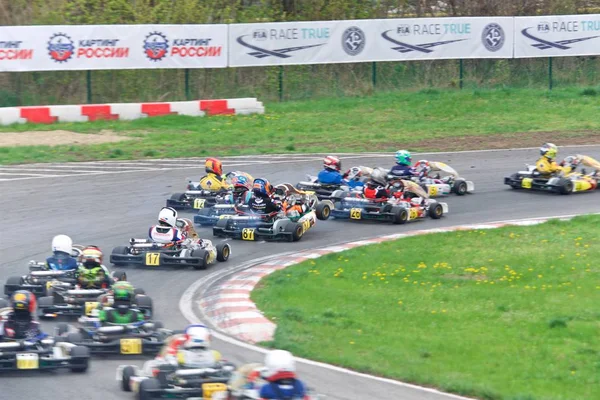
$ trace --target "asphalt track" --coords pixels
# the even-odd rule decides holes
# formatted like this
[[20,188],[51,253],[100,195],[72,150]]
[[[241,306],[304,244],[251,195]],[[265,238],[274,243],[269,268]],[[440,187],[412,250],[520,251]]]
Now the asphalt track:
[[[0,208],[2,212],[0,248],[1,284],[8,276],[25,274],[30,259],[42,260],[49,254],[50,242],[55,234],[64,233],[70,235],[76,243],[99,245],[108,255],[113,247],[125,244],[130,237],[144,237],[150,224],[154,223],[158,212],[170,194],[183,188],[186,177],[202,175],[202,169],[179,169],[129,171],[125,173],[69,176],[22,180],[0,181]],[[525,162],[536,160],[537,150],[513,150],[438,154],[415,157],[448,162],[466,178],[475,181],[476,193],[462,197],[449,197],[450,214],[438,221],[426,220],[400,226],[342,221],[322,221],[298,243],[254,243],[232,242],[233,253],[229,263],[241,263],[270,254],[299,250],[408,230],[512,219],[596,212],[600,212],[600,192],[565,196],[514,191],[502,184],[504,176],[522,168]],[[142,364],[143,360],[108,359],[94,359],[88,374],[79,375],[63,372],[8,374],[0,378],[0,399],[30,398],[34,399],[83,398],[90,399],[132,399],[132,394],[121,392],[115,380],[116,366],[126,363]],[[447,396],[380,382],[312,366],[300,365],[300,372],[310,385],[331,399],[447,399]],[[178,310],[180,295],[195,281],[212,271],[127,269],[129,280],[138,287],[143,287],[154,300],[157,318],[168,327],[181,330],[187,322]],[[292,162],[267,157],[259,164],[238,159],[235,169],[245,169],[256,177],[265,176],[275,183],[286,181],[295,183],[320,169],[319,157],[298,158]],[[261,354],[215,340],[214,347],[236,364],[263,360]],[[344,167],[355,165],[388,165],[393,161],[391,157],[343,158]],[[600,159],[600,146],[561,148],[561,155],[581,153]],[[199,234],[212,238],[209,230],[201,229]],[[53,323],[43,323],[47,331],[51,331]],[[228,160],[224,163],[226,171],[232,162]]]

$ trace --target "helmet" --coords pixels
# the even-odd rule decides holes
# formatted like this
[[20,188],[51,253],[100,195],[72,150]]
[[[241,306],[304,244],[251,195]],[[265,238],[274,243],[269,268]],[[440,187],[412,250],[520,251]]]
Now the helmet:
[[409,151],[405,150],[398,150],[395,154],[396,162],[399,164],[409,166],[412,162],[411,154]]
[[206,173],[212,173],[221,176],[223,172],[222,169],[222,164],[218,159],[214,158],[207,158],[205,162],[205,169]]
[[402,180],[399,179],[394,181],[393,182],[391,185],[393,191],[396,192],[400,192],[404,191],[404,184]]
[[362,173],[362,171],[360,167],[355,167],[357,166],[353,167],[346,173],[347,180],[357,180],[361,177]]
[[54,237],[52,241],[52,251],[55,252],[61,252],[69,254],[71,254],[72,250],[72,240],[70,237],[61,234]]
[[34,294],[28,291],[24,290],[18,290],[12,294],[11,299],[11,305],[14,311],[19,313],[23,312],[34,313],[36,309],[36,298]]
[[551,143],[545,143],[540,149],[540,154],[551,160],[555,158],[557,156],[558,150],[557,146],[555,144]]
[[236,177],[245,177],[250,183],[252,182],[254,178],[249,174],[245,172],[237,171],[230,171],[232,172],[228,172],[225,176],[225,180],[229,185],[233,185],[233,182]]
[[129,282],[125,281],[119,281],[112,286],[114,302],[114,307],[121,309],[127,309],[131,304],[134,297],[134,288]]
[[163,225],[171,227],[175,227],[176,225],[178,215],[177,211],[173,208],[169,207],[163,207],[159,213],[158,219],[159,225]]
[[427,160],[419,160],[415,165],[415,171],[420,175],[421,175],[425,176],[429,174],[432,168]]
[[565,165],[569,166],[573,169],[575,169],[581,162],[581,161],[578,157],[574,156],[567,156],[563,161],[561,165]]
[[387,174],[383,169],[379,168],[375,168],[371,174],[371,181],[372,181],[377,184],[385,186],[387,183]]
[[80,261],[84,266],[89,267],[95,267],[101,265],[103,260],[103,254],[100,249],[96,246],[88,246],[84,248],[80,257]]
[[338,157],[332,156],[328,156],[324,158],[323,164],[325,169],[340,171],[341,169],[341,162]]
[[231,179],[231,183],[233,186],[233,191],[238,194],[240,194],[252,189],[252,184],[250,180],[244,175],[238,175],[240,176],[236,176]]
[[279,374],[285,374],[293,376],[296,371],[295,361],[292,354],[290,352],[283,350],[272,350],[266,355],[265,360],[265,368],[266,366],[265,377],[268,379],[273,377]]
[[254,180],[253,185],[253,191],[256,195],[265,197],[270,196],[273,192],[273,187],[269,182],[268,180],[260,178],[258,178]]
[[208,328],[204,325],[190,325],[185,329],[186,340],[183,344],[183,348],[188,349],[206,349],[210,347],[210,332]]

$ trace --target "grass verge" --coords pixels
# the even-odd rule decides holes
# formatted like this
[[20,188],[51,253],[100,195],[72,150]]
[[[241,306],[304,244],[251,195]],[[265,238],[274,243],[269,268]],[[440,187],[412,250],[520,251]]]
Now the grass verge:
[[596,398],[600,390],[600,313],[597,306],[600,299],[600,234],[600,216],[582,216],[569,221],[554,221],[531,227],[509,227],[493,230],[475,230],[417,236],[332,254],[279,271],[264,279],[251,296],[259,308],[278,325],[274,341],[266,345],[290,350],[296,355],[457,393],[492,400],[571,400]]
[[119,159],[177,157],[303,152],[394,151],[401,147],[413,150],[452,150],[538,146],[547,140],[560,144],[600,143],[600,103],[596,91],[576,89],[563,89],[550,92],[528,89],[483,91],[448,91],[394,92],[378,93],[370,97],[325,99],[267,105],[267,115],[200,118],[180,116],[168,116],[129,121],[100,121],[85,123],[67,123],[41,126],[28,124],[0,127],[0,141],[3,132],[23,132],[25,144],[27,131],[58,129],[89,134],[112,132],[133,138],[125,142],[87,145],[30,146],[0,147],[0,164],[59,161],[83,161],[101,159]]

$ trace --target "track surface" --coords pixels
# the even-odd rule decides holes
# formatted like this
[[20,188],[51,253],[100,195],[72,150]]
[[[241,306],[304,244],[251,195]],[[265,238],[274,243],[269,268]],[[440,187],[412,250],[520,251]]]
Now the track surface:
[[[100,245],[108,256],[113,247],[125,244],[130,237],[144,237],[148,227],[155,222],[157,214],[168,196],[184,187],[186,176],[200,177],[203,169],[149,169],[124,173],[54,177],[38,179],[0,181],[0,208],[3,214],[0,245],[1,285],[8,276],[25,274],[30,259],[43,260],[50,252],[50,241],[55,234],[64,233],[70,235],[76,243]],[[232,242],[233,252],[230,263],[240,263],[266,255],[309,248],[407,230],[502,220],[593,212],[600,212],[600,193],[594,193],[565,196],[514,191],[502,184],[504,176],[521,169],[526,161],[534,161],[538,154],[536,150],[514,150],[508,151],[426,155],[416,157],[447,162],[467,178],[475,182],[476,194],[461,197],[449,197],[450,214],[439,221],[427,220],[399,226],[341,221],[322,221],[298,243],[254,243]],[[22,374],[8,374],[1,379],[0,399],[29,398],[44,399],[85,397],[89,399],[131,399],[132,395],[120,391],[115,380],[116,366],[126,363],[141,364],[144,360],[94,359],[89,372],[83,375],[60,372]],[[301,375],[315,388],[332,399],[443,399],[449,397],[423,392],[310,366],[300,366]],[[181,294],[192,282],[212,271],[127,269],[129,280],[138,287],[143,287],[154,300],[157,318],[173,329],[182,329],[188,323],[179,312],[178,303]],[[240,159],[225,161],[225,169],[245,169],[256,177],[265,176],[275,183],[285,181],[295,183],[320,169],[320,157],[305,156],[288,163],[282,158]],[[214,340],[213,346],[235,363],[262,361],[263,355]],[[388,165],[393,161],[392,157],[363,157],[356,159],[343,157],[344,168],[354,165]],[[561,155],[581,153],[600,159],[600,146],[562,149]],[[200,229],[200,235],[211,238],[210,230]],[[54,323],[43,323],[49,333]]]

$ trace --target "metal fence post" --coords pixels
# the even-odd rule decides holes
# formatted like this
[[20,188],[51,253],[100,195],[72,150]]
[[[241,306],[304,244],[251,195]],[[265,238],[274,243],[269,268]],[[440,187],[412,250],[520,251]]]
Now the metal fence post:
[[553,88],[553,59],[554,58],[550,57],[548,59],[548,84],[549,90],[552,90]]
[[372,84],[374,88],[376,87],[377,83],[377,64],[376,62],[372,62]]
[[464,84],[464,70],[463,59],[459,59],[459,87],[462,91]]
[[92,89],[91,74],[91,70],[87,70],[86,72],[86,76],[87,96],[87,104],[91,104],[92,102]]
[[190,101],[191,96],[190,95],[190,87],[189,83],[190,75],[190,71],[189,69],[185,69],[184,72],[184,77],[185,93],[185,97],[187,101]]
[[283,66],[280,65],[279,67],[278,80],[278,89],[279,101],[282,102],[283,100]]

